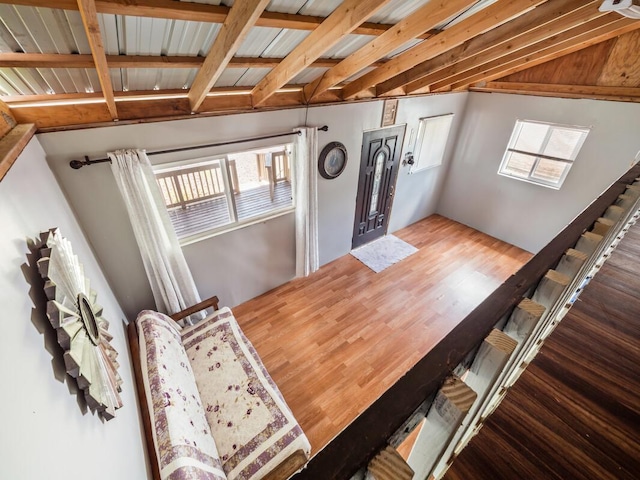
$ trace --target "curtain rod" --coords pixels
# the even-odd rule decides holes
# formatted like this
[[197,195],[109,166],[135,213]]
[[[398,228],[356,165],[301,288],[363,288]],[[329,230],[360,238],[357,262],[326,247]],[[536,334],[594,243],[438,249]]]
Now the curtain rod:
[[[223,142],[185,147],[147,152],[147,156],[180,152],[198,149],[222,146],[247,142],[274,138],[292,135],[296,134],[300,136],[302,132],[299,130],[293,130],[295,131],[248,138]],[[71,168],[75,169],[79,169],[86,165],[91,165],[99,163],[111,162],[110,158],[103,158],[92,160],[90,160],[88,156],[84,156],[85,160],[73,160],[69,163]],[[317,127],[317,129],[324,132],[328,131],[328,126],[326,125],[321,127]]]

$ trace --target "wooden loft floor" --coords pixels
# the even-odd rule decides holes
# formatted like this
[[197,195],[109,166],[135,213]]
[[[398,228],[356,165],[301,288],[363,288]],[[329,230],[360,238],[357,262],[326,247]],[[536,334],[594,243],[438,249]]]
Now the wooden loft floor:
[[630,230],[604,265],[587,286],[569,312],[546,340],[540,351],[478,433],[456,459],[444,478],[448,480],[487,479],[638,479],[640,472],[640,323],[638,319],[640,308],[640,224],[635,224]]
[[417,362],[475,307],[531,257],[529,253],[446,218],[434,215],[394,234],[418,248],[419,252],[380,273],[376,274],[350,255],[339,258],[309,277],[295,280],[234,308],[234,313],[246,335],[253,343],[312,444],[312,455],[317,452]]

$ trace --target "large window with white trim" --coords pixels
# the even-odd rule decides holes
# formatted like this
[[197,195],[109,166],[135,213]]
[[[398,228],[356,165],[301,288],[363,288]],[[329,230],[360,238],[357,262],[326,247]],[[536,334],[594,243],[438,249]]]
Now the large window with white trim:
[[590,130],[589,127],[563,125],[527,120],[517,120],[508,146],[503,157],[498,173],[502,175],[556,189],[560,188],[573,164]]
[[284,144],[271,147],[191,160],[187,162],[155,167],[154,172],[172,223],[181,243],[189,243],[222,231],[229,230],[293,210],[291,161],[292,153],[292,144]]

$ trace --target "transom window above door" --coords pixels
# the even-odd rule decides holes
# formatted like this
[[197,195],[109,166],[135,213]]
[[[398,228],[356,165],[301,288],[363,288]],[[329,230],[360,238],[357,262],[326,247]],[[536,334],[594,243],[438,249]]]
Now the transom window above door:
[[590,130],[588,127],[561,125],[535,121],[517,120],[507,148],[503,157],[498,174],[556,189],[560,188],[573,164]]

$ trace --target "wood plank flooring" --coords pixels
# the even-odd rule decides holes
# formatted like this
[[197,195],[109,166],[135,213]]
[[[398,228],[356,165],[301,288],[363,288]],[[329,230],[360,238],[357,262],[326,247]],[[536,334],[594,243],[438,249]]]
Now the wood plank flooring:
[[446,218],[435,215],[393,234],[420,249],[417,253],[377,274],[349,254],[325,266],[309,277],[295,280],[234,308],[234,313],[244,331],[255,347],[311,442],[312,454],[318,451],[410,368],[487,296],[531,257],[529,253]]
[[540,351],[480,431],[461,453],[445,476],[449,480],[488,479],[639,479],[640,473],[640,224],[635,224],[608,260],[587,286],[569,312],[547,339]]

